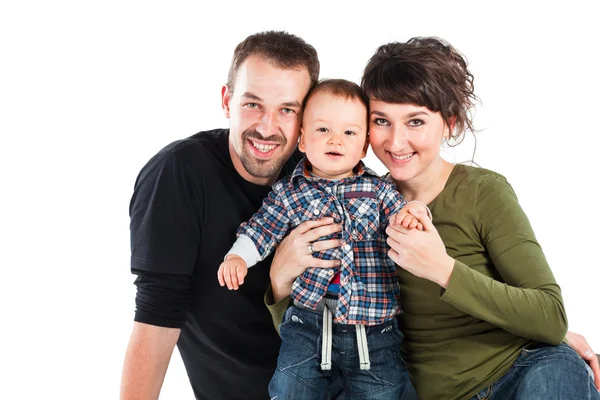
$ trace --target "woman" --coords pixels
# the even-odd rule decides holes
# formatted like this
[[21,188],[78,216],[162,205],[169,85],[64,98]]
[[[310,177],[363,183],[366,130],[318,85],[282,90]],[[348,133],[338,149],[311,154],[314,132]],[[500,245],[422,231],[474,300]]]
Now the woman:
[[[428,204],[433,215],[433,224],[415,211],[425,228],[422,232],[394,224],[387,228],[390,257],[397,263],[403,312],[400,318],[405,337],[402,354],[420,399],[537,399],[600,399],[589,368],[573,349],[562,343],[567,329],[567,320],[559,288],[511,187],[503,176],[485,169],[449,164],[439,154],[443,141],[458,142],[467,130],[473,130],[470,114],[474,102],[473,79],[464,57],[448,44],[436,38],[414,38],[405,43],[391,43],[380,47],[365,68],[361,85],[370,99],[370,143],[375,154],[390,171],[388,178],[394,181],[406,200],[418,199]],[[316,222],[297,229],[280,247],[271,270],[274,301],[288,295],[293,274],[315,262],[301,253],[306,246],[336,229]],[[312,246],[319,250],[339,245],[336,241],[318,241]],[[273,316],[281,315],[283,301],[272,307]],[[587,344],[575,347],[581,355],[590,348]]]

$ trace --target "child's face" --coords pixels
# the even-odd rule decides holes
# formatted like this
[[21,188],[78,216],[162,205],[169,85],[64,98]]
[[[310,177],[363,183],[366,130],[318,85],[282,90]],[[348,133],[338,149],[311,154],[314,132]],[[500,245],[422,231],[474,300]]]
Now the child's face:
[[326,91],[322,91],[315,94],[310,98],[304,110],[299,149],[305,153],[313,168],[313,174],[328,179],[339,179],[352,176],[354,168],[361,159],[365,157],[368,145],[367,138],[367,108],[357,99],[349,99],[334,96]]

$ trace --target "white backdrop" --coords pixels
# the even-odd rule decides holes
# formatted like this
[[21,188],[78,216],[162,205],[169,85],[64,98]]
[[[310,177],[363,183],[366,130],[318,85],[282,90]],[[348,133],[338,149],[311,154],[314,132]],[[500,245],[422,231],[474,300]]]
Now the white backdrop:
[[[2,380],[0,398],[117,399],[123,357],[132,324],[135,290],[129,268],[128,204],[138,171],[151,156],[166,144],[205,129],[227,126],[220,110],[220,92],[235,45],[253,32],[269,29],[286,30],[300,36],[318,48],[324,77],[339,77],[358,81],[367,59],[381,43],[422,35],[435,35],[447,39],[468,57],[482,103],[475,118],[478,129],[476,163],[504,174],[513,185],[561,286],[572,330],[585,334],[596,351],[600,352],[597,305],[600,264],[597,256],[600,216],[596,202],[600,132],[598,121],[600,82],[596,57],[600,33],[591,1],[536,2],[386,2],[276,1],[210,4],[211,11],[199,1],[21,1],[0,4],[0,131],[1,135],[0,282]],[[160,398],[193,399],[178,352],[174,355]],[[444,153],[452,161],[470,160],[474,143],[470,139],[461,148]],[[382,173],[382,167],[371,153],[366,163]]]

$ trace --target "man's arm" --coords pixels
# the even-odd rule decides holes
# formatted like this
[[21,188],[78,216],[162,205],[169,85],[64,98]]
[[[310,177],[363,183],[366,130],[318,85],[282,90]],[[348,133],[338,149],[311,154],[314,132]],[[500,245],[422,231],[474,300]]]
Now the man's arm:
[[135,322],[126,353],[121,382],[120,400],[158,399],[161,388],[174,347],[180,335],[180,329],[156,326],[138,322]]

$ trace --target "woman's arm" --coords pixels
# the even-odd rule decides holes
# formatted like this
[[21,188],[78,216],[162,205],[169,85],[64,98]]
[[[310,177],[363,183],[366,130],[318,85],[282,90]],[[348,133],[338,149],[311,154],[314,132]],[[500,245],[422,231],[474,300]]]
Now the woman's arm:
[[440,298],[460,310],[477,318],[487,321],[516,335],[556,345],[562,341],[567,329],[567,320],[559,287],[556,282],[526,217],[518,203],[516,196],[506,181],[494,177],[481,182],[476,206],[478,218],[475,222],[482,243],[503,283],[449,257],[437,230],[419,213],[415,213],[423,223],[425,231],[408,230],[395,226],[389,227],[387,231],[390,236],[388,242],[392,248],[389,256],[405,269],[417,276],[436,282],[444,289]]

